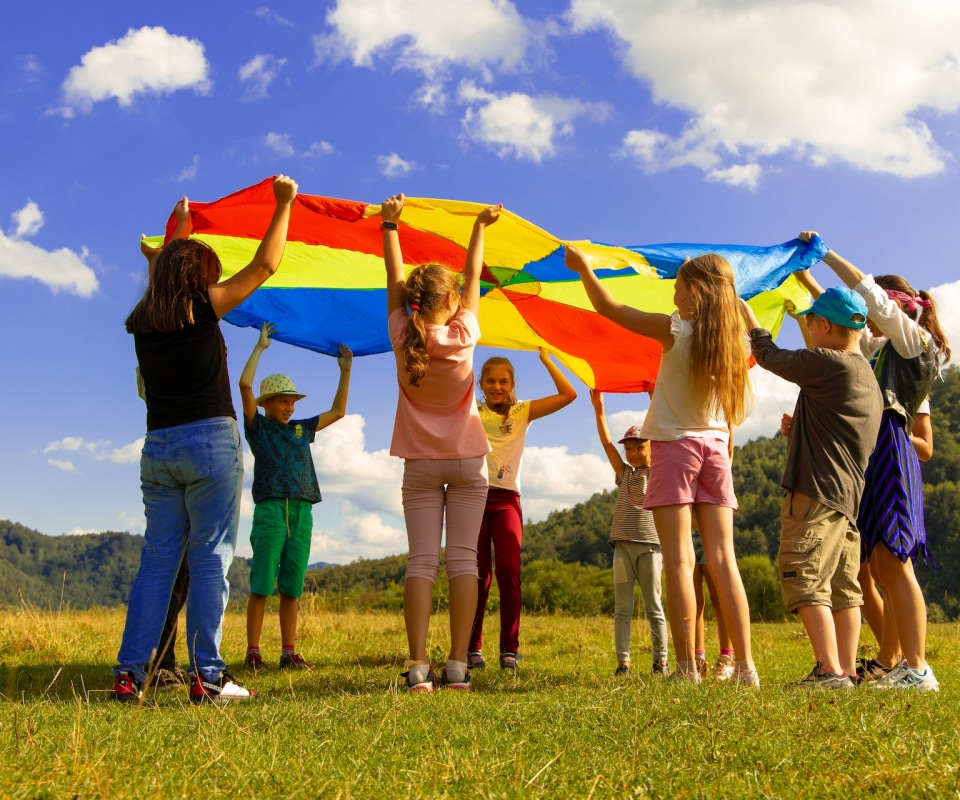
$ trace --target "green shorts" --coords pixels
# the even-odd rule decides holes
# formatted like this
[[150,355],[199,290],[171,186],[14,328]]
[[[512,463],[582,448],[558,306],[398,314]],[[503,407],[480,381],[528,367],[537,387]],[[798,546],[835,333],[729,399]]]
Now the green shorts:
[[801,493],[787,491],[781,511],[781,538],[778,559],[782,593],[787,609],[792,613],[805,606],[822,605],[838,611],[863,605],[862,595],[858,579],[860,564],[860,536],[855,524],[842,514]]
[[256,504],[250,538],[253,554],[251,562],[250,593],[266,596],[273,595],[275,585],[279,592],[290,597],[298,597],[302,595],[311,546],[312,532],[312,503],[298,499],[267,499]]

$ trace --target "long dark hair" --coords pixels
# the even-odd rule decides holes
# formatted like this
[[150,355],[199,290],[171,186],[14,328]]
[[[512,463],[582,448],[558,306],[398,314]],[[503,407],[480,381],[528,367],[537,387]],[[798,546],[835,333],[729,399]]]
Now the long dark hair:
[[221,273],[221,264],[215,252],[201,241],[179,239],[171,242],[163,248],[150,269],[147,286],[142,297],[125,321],[126,332],[133,334],[145,334],[176,331],[194,323],[193,304],[198,297],[203,297],[208,287],[218,281]]

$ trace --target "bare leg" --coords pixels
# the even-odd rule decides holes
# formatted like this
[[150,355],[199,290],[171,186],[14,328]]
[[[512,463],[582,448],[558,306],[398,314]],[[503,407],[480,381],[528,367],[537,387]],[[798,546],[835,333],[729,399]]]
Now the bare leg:
[[853,607],[833,612],[833,621],[836,633],[837,650],[843,672],[852,677],[856,676],[856,659],[861,627],[861,611],[859,607]]
[[816,661],[820,662],[823,669],[835,674],[840,674],[844,672],[840,665],[840,660],[837,650],[837,640],[833,614],[829,606],[821,605],[811,605],[798,608],[798,613],[804,625],[813,648]]
[[868,624],[878,644],[883,640],[883,627],[884,601],[878,590],[871,571],[869,562],[862,562],[858,576],[858,580],[862,590],[864,604],[862,608],[862,613]]
[[[883,543],[874,548],[871,558],[876,579],[884,593],[886,604],[891,606],[903,656],[911,668],[922,671],[926,668],[925,643],[927,617],[924,598],[914,573],[912,561],[901,562]],[[884,640],[881,644],[881,653],[889,652],[889,645]]]
[[705,600],[703,589],[703,583],[704,571],[702,565],[695,564],[693,574],[694,588],[696,603],[695,644],[696,651],[705,650],[705,641],[704,622]]
[[692,665],[694,661],[696,604],[693,582],[693,573],[695,558],[692,541],[691,508],[688,504],[657,507],[652,511],[663,554],[667,591],[670,627],[674,642],[675,656],[678,662],[682,661]]
[[[451,633],[451,644],[449,657],[455,661],[466,662],[469,641],[474,622],[477,607],[478,587],[478,579],[472,575],[462,575],[449,580],[449,593],[450,597],[449,610]],[[424,642],[426,637],[426,631],[424,631]]]
[[708,591],[715,616],[718,633],[718,643],[721,650],[733,650],[733,645],[728,632],[720,605],[720,601],[715,584],[708,569],[704,569],[704,576],[706,580]]
[[252,593],[248,596],[247,617],[247,644],[248,648],[259,648],[266,601],[266,596]]
[[[404,616],[410,660],[428,663],[426,645],[433,600],[433,582],[424,578],[406,577],[404,591]],[[476,600],[474,594],[474,605],[470,612],[471,624],[476,607]],[[472,578],[475,590],[476,588],[476,578]]]
[[280,593],[280,603],[279,612],[281,635],[281,642],[282,646],[291,646],[295,644],[298,624],[298,617],[299,599],[291,596]]
[[733,509],[707,504],[696,504],[696,511],[709,572],[714,581],[720,601],[720,607],[732,641],[737,660],[752,661],[749,608],[736,560],[733,544]]

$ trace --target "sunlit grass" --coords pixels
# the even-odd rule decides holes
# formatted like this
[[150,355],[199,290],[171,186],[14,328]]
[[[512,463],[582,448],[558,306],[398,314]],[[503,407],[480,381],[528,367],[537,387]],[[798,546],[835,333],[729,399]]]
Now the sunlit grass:
[[[317,666],[306,673],[270,670],[253,680],[242,671],[244,616],[231,610],[224,625],[224,653],[235,676],[260,693],[256,700],[223,708],[190,706],[185,689],[152,697],[139,709],[110,701],[111,670],[123,624],[123,610],[45,612],[26,608],[0,613],[0,796],[5,797],[578,797],[956,797],[960,791],[960,727],[957,686],[960,682],[960,625],[931,625],[929,655],[943,687],[939,694],[811,693],[783,687],[807,673],[813,659],[800,627],[792,624],[755,626],[753,641],[764,687],[754,692],[712,683],[698,689],[649,676],[649,640],[643,622],[635,623],[634,677],[615,680],[611,618],[524,617],[521,669],[517,675],[496,670],[496,647],[486,649],[492,667],[473,674],[474,692],[409,696],[399,688],[406,640],[401,615],[327,611],[320,600],[306,599],[301,619],[301,651]],[[263,647],[269,665],[279,657],[276,612],[268,612]],[[431,647],[441,653],[448,645],[445,617],[432,623]],[[495,614],[486,637],[496,643]]]

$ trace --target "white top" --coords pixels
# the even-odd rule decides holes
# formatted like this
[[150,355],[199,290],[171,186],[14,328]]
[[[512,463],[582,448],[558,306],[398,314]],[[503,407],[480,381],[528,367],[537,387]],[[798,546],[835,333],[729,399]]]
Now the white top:
[[729,440],[729,431],[726,422],[721,419],[712,417],[704,406],[694,400],[692,373],[694,366],[691,362],[690,349],[693,327],[691,322],[682,320],[675,311],[670,320],[674,344],[670,350],[663,353],[650,406],[644,421],[641,434],[645,438],[657,441],[669,441],[693,437]]
[[477,404],[483,427],[492,450],[487,455],[489,487],[506,489],[520,494],[520,471],[526,435],[529,425],[530,401],[519,401],[511,407],[505,421],[502,414],[493,411],[483,402]]
[[915,321],[909,318],[875,281],[873,275],[866,275],[854,289],[864,300],[868,309],[868,316],[885,335],[881,337],[873,337],[868,329],[864,329],[860,339],[861,351],[868,358],[878,351],[888,339],[898,354],[904,358],[915,358],[926,352],[929,342],[929,334]]

